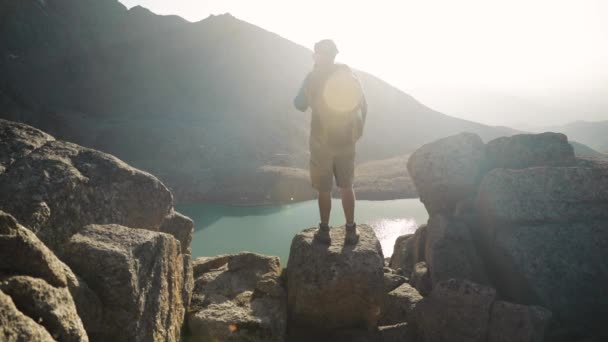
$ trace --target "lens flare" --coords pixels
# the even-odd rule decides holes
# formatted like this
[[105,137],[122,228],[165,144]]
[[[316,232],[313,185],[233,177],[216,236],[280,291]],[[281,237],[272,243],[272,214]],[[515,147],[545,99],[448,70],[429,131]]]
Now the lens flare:
[[352,72],[338,70],[328,79],[323,90],[323,95],[325,102],[329,108],[339,113],[348,113],[356,109],[361,101],[362,92],[361,90],[359,81],[353,76]]

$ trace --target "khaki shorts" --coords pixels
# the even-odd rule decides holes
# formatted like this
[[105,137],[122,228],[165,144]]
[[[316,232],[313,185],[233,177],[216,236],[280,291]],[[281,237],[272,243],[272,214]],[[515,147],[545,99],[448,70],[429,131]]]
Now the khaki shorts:
[[336,185],[341,188],[348,188],[352,187],[354,176],[355,152],[354,147],[340,151],[331,151],[328,149],[311,146],[310,163],[310,178],[312,187],[321,192],[330,192],[333,186],[333,179],[335,176]]

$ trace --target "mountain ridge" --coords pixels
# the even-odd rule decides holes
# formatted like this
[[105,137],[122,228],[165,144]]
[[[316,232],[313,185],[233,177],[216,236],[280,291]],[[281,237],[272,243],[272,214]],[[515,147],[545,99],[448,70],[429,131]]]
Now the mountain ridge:
[[[10,12],[0,34],[0,57],[0,70],[6,77],[0,83],[0,117],[23,122],[45,130],[60,138],[116,155],[134,165],[157,175],[183,200],[182,192],[197,193],[196,200],[203,200],[224,190],[216,184],[229,186],[238,182],[255,182],[265,164],[307,169],[310,114],[297,112],[292,105],[292,100],[306,74],[312,67],[311,51],[274,33],[227,14],[214,16],[192,23],[176,16],[160,16],[142,7],[127,8],[116,1],[48,0],[46,7],[47,15],[40,15],[35,1],[27,0]],[[370,109],[364,135],[359,143],[357,163],[388,159],[409,153],[430,140],[470,130],[486,140],[518,132],[509,128],[488,126],[448,116],[431,109],[397,88],[372,75],[357,70],[365,89]]]

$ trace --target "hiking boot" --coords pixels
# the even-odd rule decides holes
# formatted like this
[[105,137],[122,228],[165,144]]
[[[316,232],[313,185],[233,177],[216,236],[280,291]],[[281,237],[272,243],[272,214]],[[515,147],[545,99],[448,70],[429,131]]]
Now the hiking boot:
[[323,244],[331,244],[331,240],[330,235],[329,233],[330,229],[328,225],[325,225],[319,224],[319,229],[315,232],[314,237],[314,241],[316,241]]
[[355,244],[357,243],[359,238],[359,234],[356,226],[356,222],[351,224],[346,224],[345,227],[345,244]]

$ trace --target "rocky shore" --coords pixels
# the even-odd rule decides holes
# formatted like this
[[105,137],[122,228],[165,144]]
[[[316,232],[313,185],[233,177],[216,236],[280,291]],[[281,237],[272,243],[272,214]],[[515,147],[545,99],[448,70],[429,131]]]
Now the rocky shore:
[[193,222],[173,209],[173,194],[155,177],[130,166],[113,156],[56,139],[43,132],[23,124],[0,120],[0,336],[3,341],[176,341],[186,336],[188,341],[351,341],[392,342],[605,341],[608,336],[603,326],[608,308],[605,285],[608,281],[608,164],[597,160],[576,158],[565,135],[550,133],[499,138],[486,144],[475,134],[463,133],[422,146],[409,159],[406,166],[430,219],[413,234],[397,238],[393,256],[386,261],[374,231],[365,224],[359,226],[360,238],[356,245],[344,244],[344,227],[333,227],[329,246],[313,241],[314,228],[305,229],[293,238],[287,268],[281,266],[278,258],[246,252],[193,259],[190,255]]

